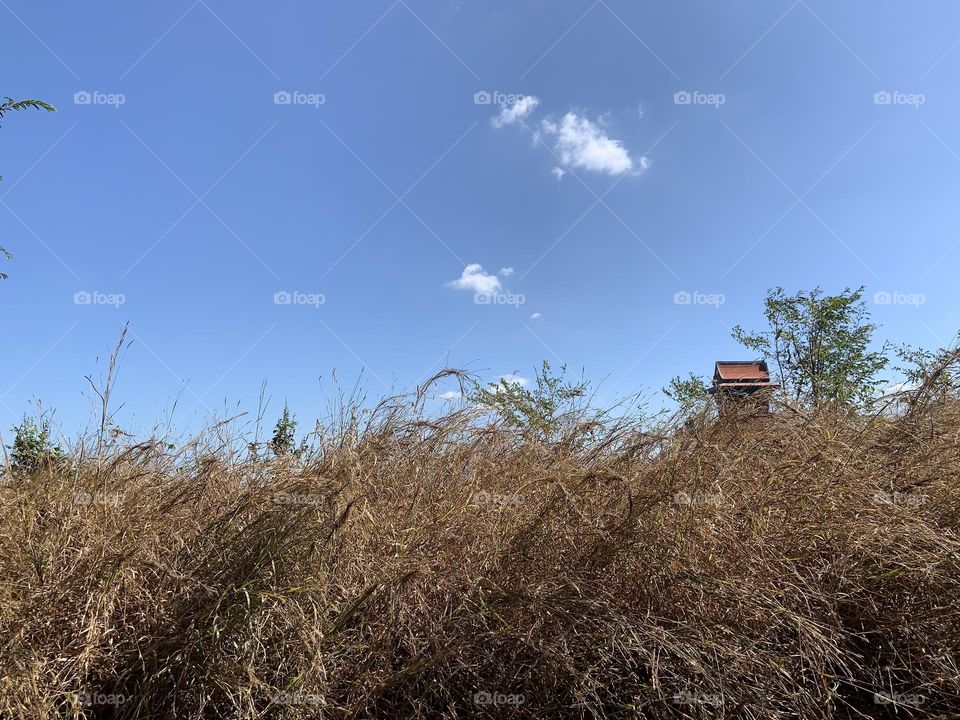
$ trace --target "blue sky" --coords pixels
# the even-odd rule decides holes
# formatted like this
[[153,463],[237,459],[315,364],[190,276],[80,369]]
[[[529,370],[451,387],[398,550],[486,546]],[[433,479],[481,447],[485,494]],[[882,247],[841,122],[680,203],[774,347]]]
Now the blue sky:
[[2,95],[42,98],[59,108],[56,114],[9,114],[0,129],[2,243],[15,256],[0,287],[4,315],[0,417],[10,427],[35,398],[56,409],[58,422],[71,431],[89,416],[85,376],[97,371],[127,320],[132,338],[116,391],[121,425],[142,430],[161,420],[185,384],[175,422],[188,426],[227,406],[253,410],[264,379],[276,413],[285,397],[303,420],[324,412],[336,376],[350,385],[363,367],[370,395],[408,389],[446,364],[493,379],[512,372],[528,378],[543,358],[601,381],[601,398],[657,389],[676,373],[709,373],[713,360],[748,357],[729,337],[733,324],[758,327],[766,288],[838,290],[863,283],[882,337],[927,346],[947,345],[957,329],[959,128],[960,11],[954,3],[775,1],[638,3],[608,0],[310,3],[299,1],[62,4],[39,0],[1,0],[5,45]]

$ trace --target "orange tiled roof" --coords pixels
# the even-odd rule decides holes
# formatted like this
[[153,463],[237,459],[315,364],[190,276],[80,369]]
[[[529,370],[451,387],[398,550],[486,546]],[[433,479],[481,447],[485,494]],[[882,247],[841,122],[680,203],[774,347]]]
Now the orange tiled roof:
[[714,383],[741,383],[745,381],[751,384],[770,382],[770,376],[767,364],[763,361],[717,361],[715,365]]

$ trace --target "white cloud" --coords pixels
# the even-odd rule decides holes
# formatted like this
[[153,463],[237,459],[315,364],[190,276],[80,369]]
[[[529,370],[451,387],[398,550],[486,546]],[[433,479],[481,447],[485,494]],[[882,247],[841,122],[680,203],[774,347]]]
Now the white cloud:
[[471,263],[465,267],[460,278],[447,283],[448,287],[460,290],[467,290],[479,295],[489,296],[499,293],[501,289],[500,279],[496,276],[486,273],[481,265],[477,263]]
[[510,277],[514,272],[514,267],[505,267],[500,269],[499,274],[504,277]]
[[[571,109],[558,121],[545,119],[530,128],[534,145],[549,141],[553,146],[553,150],[560,160],[560,165],[554,167],[551,171],[559,182],[567,172],[564,168],[578,168],[617,176],[633,171],[642,171],[651,166],[647,157],[632,157],[622,141],[609,136],[605,129],[608,115],[601,115],[595,121]],[[541,104],[539,98],[531,95],[512,98],[501,104],[500,113],[491,120],[493,127],[498,128],[522,122]],[[643,106],[638,106],[638,114],[642,118],[644,114]]]
[[457,391],[447,391],[438,396],[441,400],[449,401],[456,400],[462,398],[462,394]]
[[499,115],[493,118],[491,122],[494,128],[500,128],[523,120],[539,106],[540,100],[534,96],[520,96],[512,102],[502,104]]
[[634,169],[637,163],[641,169],[649,166],[649,162],[645,157],[635,161],[620,141],[607,136],[601,127],[587,118],[579,116],[574,112],[569,112],[557,123],[547,120],[542,121],[542,128],[545,133],[556,137],[554,149],[564,165],[612,175],[619,175]]
[[538,312],[534,312],[530,317],[530,320],[535,321],[542,319],[542,314]]

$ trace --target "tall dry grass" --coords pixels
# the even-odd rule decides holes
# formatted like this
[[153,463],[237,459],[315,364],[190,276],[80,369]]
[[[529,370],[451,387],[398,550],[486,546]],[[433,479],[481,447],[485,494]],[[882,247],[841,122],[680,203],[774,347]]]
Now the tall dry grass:
[[788,411],[718,420],[706,418],[656,430],[625,418],[568,416],[557,437],[541,441],[478,419],[467,406],[427,419],[417,398],[392,398],[366,414],[350,402],[318,432],[313,452],[299,461],[259,461],[241,452],[224,424],[180,448],[118,437],[90,456],[10,482],[0,490],[0,718],[434,718],[438,717],[697,718],[957,717],[960,713],[960,401],[922,399],[903,413],[861,417],[824,411],[812,417]]

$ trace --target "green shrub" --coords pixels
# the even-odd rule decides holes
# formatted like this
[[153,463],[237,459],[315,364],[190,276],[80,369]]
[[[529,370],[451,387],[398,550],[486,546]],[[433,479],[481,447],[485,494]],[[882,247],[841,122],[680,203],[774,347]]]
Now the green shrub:
[[50,434],[49,420],[43,418],[36,421],[25,416],[21,424],[13,429],[14,439],[10,457],[11,471],[14,477],[20,477],[30,475],[51,466],[58,466],[66,461],[66,456],[60,447],[53,445]]

